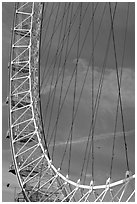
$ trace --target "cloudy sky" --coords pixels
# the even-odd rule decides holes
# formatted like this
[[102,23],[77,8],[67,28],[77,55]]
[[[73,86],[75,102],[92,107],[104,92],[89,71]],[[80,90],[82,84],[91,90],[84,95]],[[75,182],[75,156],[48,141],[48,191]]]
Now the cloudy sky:
[[[118,92],[117,85],[113,45],[111,40],[104,79],[102,92],[96,125],[95,132],[95,166],[97,170],[96,175],[98,182],[102,182],[102,180],[107,178],[108,174],[107,169],[109,168],[110,156],[112,149],[112,142],[114,127]],[[131,171],[134,172],[134,153],[135,131],[134,133],[135,125],[134,126],[135,119],[134,113],[135,111],[134,76],[135,65],[134,54],[135,56],[134,47],[135,42],[134,38],[135,34],[134,29],[134,3],[130,3],[129,8],[129,14],[127,32],[126,48],[123,66],[122,82],[121,89],[126,136],[128,147],[129,164]],[[2,8],[2,53],[3,51],[2,59],[2,108],[3,112],[2,116],[3,120],[2,141],[3,147],[2,151],[3,161],[3,180],[2,184],[3,196],[3,201],[12,201],[14,188],[17,186],[16,178],[7,172],[11,161],[9,141],[5,139],[6,133],[8,126],[8,109],[5,103],[8,91],[8,71],[7,66],[9,58],[10,41],[13,16],[13,3],[3,3]],[[80,168],[84,152],[86,145],[90,122],[91,96],[91,72],[89,71],[82,96],[74,126],[75,126],[72,148],[73,150],[72,155],[72,177],[76,177],[79,168]],[[72,110],[74,83],[74,79],[73,79],[65,102],[63,107],[58,126],[56,152],[54,160],[56,166],[58,161],[60,161],[60,156],[64,150],[64,147],[69,128],[72,115]],[[95,51],[94,94],[96,95],[102,68],[110,26],[110,19],[108,6],[107,4],[101,27],[101,29]],[[50,38],[56,16],[57,9],[51,19],[51,23],[46,34],[47,38],[44,40],[45,31],[47,26],[46,19],[50,13],[53,4],[49,4],[47,12],[44,16],[42,39],[41,58],[41,75],[43,75],[44,70],[49,68],[57,47],[57,40],[59,36],[59,32],[58,30],[52,42],[49,61],[46,63],[47,52],[46,51],[46,44]],[[117,53],[118,67],[120,70],[121,66],[125,29],[127,10],[127,3],[118,3],[116,17],[114,22]],[[121,119],[119,114],[118,118],[115,159],[114,174],[117,178],[120,177],[125,170],[125,154],[122,130]],[[76,102],[77,102],[88,65],[91,51],[91,30],[90,30],[82,53],[78,62],[78,77],[76,97]],[[75,41],[69,56],[67,59],[62,96],[66,95],[65,94],[71,77],[76,63],[76,57],[77,41]],[[46,84],[46,77],[43,81],[41,92],[42,98],[43,118],[45,114],[45,105],[47,102],[49,91],[50,81],[52,77],[52,70],[49,74],[49,82]],[[50,132],[54,126],[57,115],[57,104],[59,103],[59,99],[61,80],[60,80],[56,89],[56,94],[54,100],[53,112],[51,120]],[[85,18],[84,18],[81,31],[80,46],[81,47],[89,22],[90,24],[91,9],[88,8]],[[97,31],[105,4],[99,4],[95,16],[95,37],[97,32]],[[73,40],[78,26],[78,19],[76,21],[70,35],[70,43]],[[50,102],[45,123],[49,123],[48,117],[50,113],[52,103]],[[59,20],[63,12],[64,4],[60,5]],[[64,174],[65,172],[65,166],[67,166],[67,158],[64,163]],[[12,183],[10,188],[5,187],[7,183]],[[85,2],[83,5],[83,12],[87,5]],[[63,60],[59,67],[60,71],[63,65]],[[90,169],[88,170],[89,178],[91,175]],[[53,81],[52,89],[54,90],[54,79]],[[74,5],[74,11],[77,7],[77,4]],[[112,4],[112,11],[114,8],[114,4]],[[57,66],[55,69],[55,77],[56,73]],[[64,51],[63,56],[66,55]],[[102,179],[102,172],[104,176]]]

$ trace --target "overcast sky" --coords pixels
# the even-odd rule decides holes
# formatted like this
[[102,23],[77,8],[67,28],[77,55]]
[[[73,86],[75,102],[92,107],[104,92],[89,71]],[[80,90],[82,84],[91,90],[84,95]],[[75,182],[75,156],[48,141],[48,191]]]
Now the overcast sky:
[[[114,126],[117,97],[117,85],[113,47],[111,43],[110,51],[106,67],[106,71],[103,88],[102,95],[95,132],[96,137],[95,142],[95,146],[100,146],[102,150],[96,149],[96,160],[97,178],[101,181],[102,173],[103,171],[107,179],[106,167],[108,168],[110,157],[112,141]],[[12,22],[13,20],[13,3],[3,3],[2,6],[2,80],[2,108],[3,112],[2,117],[3,126],[2,133],[2,144],[3,168],[2,166],[3,174],[3,180],[2,184],[3,196],[3,201],[11,201],[11,196],[13,199],[13,191],[15,186],[17,186],[16,178],[7,172],[11,161],[9,141],[5,139],[6,133],[8,126],[8,109],[5,102],[8,92],[8,71],[7,64],[8,66],[10,43]],[[135,125],[135,118],[134,114],[135,110],[134,78],[135,66],[135,26],[134,17],[135,19],[134,3],[131,3],[129,9],[129,15],[127,33],[126,50],[125,54],[123,74],[121,91],[123,104],[126,136],[128,145],[129,160],[130,168],[134,173],[134,153],[135,131],[134,133]],[[75,125],[75,131],[73,147],[74,147],[72,165],[72,173],[74,177],[76,176],[81,163],[80,159],[83,155],[83,147],[85,147],[86,143],[87,130],[89,126],[89,110],[91,103],[90,99],[91,91],[90,85],[91,79],[91,75],[88,75],[86,82],[84,91],[82,96],[79,110]],[[58,161],[62,151],[65,140],[64,136],[69,127],[72,107],[74,81],[73,81],[68,92],[68,96],[61,115],[59,125],[57,141],[58,143],[56,151],[57,151],[55,161]],[[100,76],[102,63],[104,58],[104,52],[106,45],[106,39],[108,36],[108,28],[110,25],[109,13],[108,7],[103,20],[101,34],[95,51],[95,94],[96,96],[98,83]],[[121,67],[121,55],[123,47],[123,38],[125,31],[125,23],[127,8],[127,3],[118,3],[117,14],[114,22],[118,62],[118,67]],[[116,146],[116,157],[117,157],[114,174],[119,175],[125,170],[124,149],[121,125],[121,121],[119,117],[117,130],[118,134]],[[89,34],[87,42],[79,60],[78,69],[78,74],[79,80],[77,84],[77,90],[78,96],[81,89],[81,83],[85,75],[85,71],[87,68],[89,60],[89,54],[91,50],[91,45],[90,32]],[[63,94],[65,94],[67,87],[69,81],[76,62],[76,41],[71,51],[70,56],[67,61],[67,71],[65,77],[65,83],[63,90]],[[105,4],[100,4],[97,10],[95,18],[95,33],[97,30],[103,9]],[[45,68],[45,59],[47,54],[44,52],[46,43],[45,41],[41,49],[41,71],[48,68],[50,64],[49,62]],[[86,15],[81,34],[81,45],[89,22],[90,10],[88,10]],[[46,101],[46,97],[48,93],[48,85],[43,84],[42,91],[42,101],[43,111]],[[52,42],[50,60],[55,53],[55,50],[57,46],[56,42],[58,38],[58,33]],[[55,16],[52,17],[51,26],[47,34],[47,41],[50,37],[53,23]],[[57,88],[57,93],[55,99],[55,104],[58,104],[59,99],[60,85]],[[54,118],[56,118],[56,106],[54,104],[52,126],[54,125]],[[76,27],[74,27],[69,41],[71,41],[75,32]],[[62,14],[64,5],[62,3],[60,10],[60,17]],[[11,182],[11,188],[7,189],[6,184]],[[83,4],[83,8],[85,8],[87,4]],[[49,5],[49,13],[52,5]],[[51,104],[48,108],[50,113]],[[106,160],[102,160],[105,156]],[[114,3],[111,7],[114,8]]]

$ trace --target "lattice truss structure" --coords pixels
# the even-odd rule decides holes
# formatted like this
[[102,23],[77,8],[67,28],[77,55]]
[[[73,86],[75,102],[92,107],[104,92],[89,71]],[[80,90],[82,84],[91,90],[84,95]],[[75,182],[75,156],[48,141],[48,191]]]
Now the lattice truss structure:
[[50,158],[44,137],[40,109],[39,72],[39,54],[40,38],[42,17],[43,3],[21,2],[16,4],[13,31],[11,53],[11,58],[9,67],[10,79],[10,91],[8,99],[10,115],[10,127],[9,136],[11,140],[11,144],[13,159],[13,163],[11,166],[10,171],[16,175],[22,190],[22,196],[17,198],[18,201],[27,201],[31,202],[36,201],[42,202],[51,201],[80,201],[78,202],[87,201],[129,201],[134,196],[135,192],[134,187],[132,190],[128,188],[131,182],[133,183],[135,176],[127,172],[124,179],[113,183],[109,178],[104,185],[97,186],[91,181],[89,185],[82,185],[79,180],[76,182],[71,181],[66,174],[66,177],[61,174],[60,169],[56,169]]

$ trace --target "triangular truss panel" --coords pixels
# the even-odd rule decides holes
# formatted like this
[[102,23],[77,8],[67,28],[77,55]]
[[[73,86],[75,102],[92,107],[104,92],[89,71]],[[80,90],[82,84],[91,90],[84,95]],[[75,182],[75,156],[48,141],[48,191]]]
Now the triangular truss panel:
[[[11,146],[12,150],[13,162],[9,171],[17,176],[22,191],[18,196],[16,201],[39,202],[105,202],[109,201],[114,202],[132,201],[135,196],[134,184],[135,176],[128,172],[124,175],[122,180],[112,182],[110,178],[108,178],[105,184],[97,185],[91,180],[89,185],[83,184],[80,179],[74,182],[68,175],[63,175],[60,170],[60,168],[55,168],[54,163],[50,157],[47,142],[45,138],[41,111],[40,100],[39,73],[40,64],[39,63],[41,32],[42,25],[43,3],[41,2],[17,2],[15,8],[15,12],[11,52],[11,57],[9,66],[10,82],[10,90],[8,98],[10,119],[9,135],[8,135],[11,140]],[[63,39],[65,40],[70,32],[68,28],[67,34]],[[62,15],[66,18],[67,18],[66,12]],[[55,8],[56,12],[59,12],[56,6]],[[72,22],[70,20],[70,27],[72,26]],[[74,15],[74,20],[76,16],[76,11]],[[60,43],[60,52],[62,43]]]
[[21,3],[17,3],[17,12],[20,12],[26,14],[32,14],[33,10],[32,12],[33,7],[33,3],[31,2],[19,2]]

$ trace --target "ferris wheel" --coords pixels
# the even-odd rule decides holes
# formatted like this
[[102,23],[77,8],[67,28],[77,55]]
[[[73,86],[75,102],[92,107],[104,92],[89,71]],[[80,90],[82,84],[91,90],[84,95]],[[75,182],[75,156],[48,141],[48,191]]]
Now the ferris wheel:
[[[115,20],[117,12],[118,4],[104,3],[66,3],[19,2],[15,4],[14,23],[13,23],[9,70],[10,89],[7,101],[9,105],[9,134],[13,159],[10,171],[17,176],[19,184],[22,190],[22,199],[28,202],[56,202],[94,202],[99,202],[108,201],[115,202],[130,201],[134,200],[135,194],[135,190],[134,185],[135,175],[131,173],[128,156],[128,145],[126,139],[121,92],[121,85],[122,71],[118,69],[116,52],[115,31]],[[98,153],[102,147],[96,147],[98,140],[95,134],[95,129],[98,118],[99,107],[104,79],[105,78],[107,58],[110,50],[113,50],[115,62],[115,70],[117,82],[117,94],[116,107],[117,107],[114,133],[108,147],[108,155],[104,153]],[[106,13],[109,18],[108,34],[106,42],[106,50],[102,53],[103,63],[101,70],[98,74],[95,67],[96,59],[96,49],[102,23]],[[123,154],[122,163],[123,167],[120,173],[116,174],[115,165],[115,156],[117,156],[115,149],[116,144],[118,113],[122,126],[122,148]],[[127,3],[125,21],[127,26],[130,4]],[[87,52],[89,64],[81,60],[85,52]],[[105,162],[105,167],[101,170],[98,162]],[[126,42],[126,30],[122,40]],[[86,97],[87,91],[90,97],[90,101]],[[82,140],[79,140],[79,134],[82,134]],[[100,20],[96,21],[97,12]],[[99,79],[97,84],[95,81],[95,77]],[[81,112],[84,103],[85,109]],[[88,113],[84,115],[88,108]],[[104,131],[103,135],[107,135]]]

